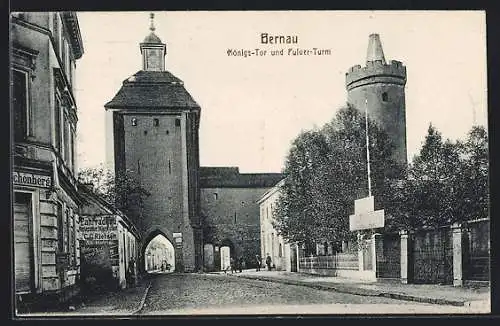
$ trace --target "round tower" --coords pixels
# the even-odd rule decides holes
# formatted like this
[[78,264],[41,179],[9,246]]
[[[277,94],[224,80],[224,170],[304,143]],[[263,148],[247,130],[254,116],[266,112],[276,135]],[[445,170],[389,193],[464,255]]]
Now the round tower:
[[388,63],[386,63],[380,39],[378,34],[370,34],[367,53],[366,66],[357,65],[350,68],[346,75],[347,102],[362,112],[364,112],[367,105],[369,118],[377,122],[387,133],[392,140],[395,146],[393,157],[399,162],[407,164],[406,129],[405,102],[406,67],[399,61],[392,60]]

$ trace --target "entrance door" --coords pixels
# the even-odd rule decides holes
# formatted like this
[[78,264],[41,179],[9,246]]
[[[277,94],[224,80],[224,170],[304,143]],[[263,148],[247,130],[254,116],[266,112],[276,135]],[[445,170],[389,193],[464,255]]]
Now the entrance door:
[[225,270],[229,268],[230,266],[230,247],[226,246],[224,246],[220,248],[221,264],[221,270]]
[[15,193],[14,210],[14,235],[15,267],[15,281],[16,293],[24,293],[31,292],[33,281],[33,274],[32,267],[33,253],[31,241],[31,227],[30,223],[31,195],[23,193]]

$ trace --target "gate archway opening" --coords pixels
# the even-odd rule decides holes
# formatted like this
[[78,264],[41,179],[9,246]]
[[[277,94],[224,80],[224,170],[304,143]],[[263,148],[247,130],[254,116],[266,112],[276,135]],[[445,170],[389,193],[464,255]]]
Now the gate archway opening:
[[158,234],[152,239],[150,241],[147,245],[144,252],[144,268],[147,273],[172,273],[175,269],[175,251],[174,247],[170,241],[164,236],[162,234]]

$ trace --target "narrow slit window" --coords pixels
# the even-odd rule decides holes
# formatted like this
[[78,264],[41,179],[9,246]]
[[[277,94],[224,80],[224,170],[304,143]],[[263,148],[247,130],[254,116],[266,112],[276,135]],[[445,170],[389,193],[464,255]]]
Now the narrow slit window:
[[389,101],[388,100],[388,96],[387,92],[383,92],[385,93],[382,93],[382,100],[385,102]]
[[236,211],[235,213],[234,211],[234,223],[236,223],[237,215]]
[[171,173],[171,162],[172,161],[168,160],[168,169],[170,175]]
[[137,126],[137,118],[132,118],[131,122],[132,124],[132,126]]
[[153,118],[153,125],[156,127],[160,126],[159,125],[159,119],[155,118],[154,120]]

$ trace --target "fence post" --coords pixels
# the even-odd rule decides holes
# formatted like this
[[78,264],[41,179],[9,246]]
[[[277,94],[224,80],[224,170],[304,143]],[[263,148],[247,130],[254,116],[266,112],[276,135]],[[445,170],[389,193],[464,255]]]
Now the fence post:
[[458,223],[454,223],[452,226],[452,233],[453,255],[453,286],[462,286],[463,282],[462,255],[462,226]]
[[383,254],[379,251],[383,250],[382,238],[382,234],[378,233],[376,233],[372,235],[372,247],[373,251],[372,252],[373,270],[375,278],[377,278],[377,263],[379,259],[376,259],[382,255]]
[[409,259],[408,236],[408,232],[406,231],[400,231],[401,245],[400,247],[401,251],[400,268],[401,266],[401,281],[404,285],[408,283],[408,276],[409,264],[408,257]]
[[363,271],[364,270],[363,253],[364,240],[359,231],[357,234],[357,238],[358,256],[358,269],[359,271]]
[[297,262],[296,260],[297,273],[301,272],[300,271],[300,255],[299,253],[300,251],[298,242],[296,242],[296,254]]

